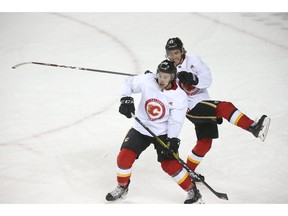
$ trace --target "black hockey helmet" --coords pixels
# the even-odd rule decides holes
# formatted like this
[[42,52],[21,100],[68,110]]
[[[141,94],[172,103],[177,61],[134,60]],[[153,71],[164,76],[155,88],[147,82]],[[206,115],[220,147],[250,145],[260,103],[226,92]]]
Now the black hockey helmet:
[[176,67],[174,64],[174,62],[168,60],[164,60],[158,65],[157,72],[158,73],[160,72],[172,74],[172,80],[176,79],[177,68]]
[[182,52],[185,52],[185,49],[184,49],[182,41],[181,42],[180,38],[176,37],[174,38],[169,38],[167,42],[165,47],[166,51],[167,52],[171,50],[175,50],[178,49]]

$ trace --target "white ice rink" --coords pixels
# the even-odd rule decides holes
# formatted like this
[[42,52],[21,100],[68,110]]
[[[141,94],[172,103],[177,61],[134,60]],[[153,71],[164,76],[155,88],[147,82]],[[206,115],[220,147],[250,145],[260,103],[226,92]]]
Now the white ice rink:
[[[206,182],[217,191],[228,193],[229,201],[220,200],[202,185],[198,186],[206,204],[288,204],[288,198],[288,66],[288,13],[0,13],[0,180],[0,204],[104,204],[106,194],[116,187],[116,159],[122,140],[133,121],[118,113],[120,85],[125,76],[98,73],[28,64],[13,70],[12,66],[19,63],[34,61],[106,70],[141,74],[148,69],[154,71],[157,66],[165,57],[165,44],[169,37],[180,36],[187,51],[196,53],[209,65],[213,76],[213,83],[209,91],[212,99],[231,101],[243,112],[253,119],[266,113],[272,119],[268,136],[264,143],[245,131],[232,125],[226,121],[219,127],[220,138],[215,140],[212,148],[196,171],[206,176]],[[155,151],[151,145],[137,160],[134,167],[128,196],[116,204],[182,204],[187,194],[167,175],[163,172],[157,160]],[[181,133],[180,157],[185,160],[196,141],[193,124],[186,121]],[[134,97],[137,103],[139,95]]]

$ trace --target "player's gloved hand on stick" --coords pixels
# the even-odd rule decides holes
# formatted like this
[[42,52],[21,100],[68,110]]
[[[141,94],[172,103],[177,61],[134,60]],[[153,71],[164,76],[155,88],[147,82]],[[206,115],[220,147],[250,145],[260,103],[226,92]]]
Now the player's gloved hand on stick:
[[181,83],[186,84],[193,86],[197,85],[199,81],[199,80],[197,76],[197,75],[194,74],[189,72],[183,71],[182,71],[178,73],[177,76]]
[[168,149],[165,150],[165,155],[169,157],[173,157],[173,153],[176,153],[177,155],[180,143],[180,139],[173,137],[175,138],[167,138],[167,141],[166,141]]
[[128,97],[122,97],[120,100],[121,103],[119,108],[119,112],[124,115],[128,118],[131,118],[132,117],[131,113],[135,114],[134,99],[132,97],[126,96]]

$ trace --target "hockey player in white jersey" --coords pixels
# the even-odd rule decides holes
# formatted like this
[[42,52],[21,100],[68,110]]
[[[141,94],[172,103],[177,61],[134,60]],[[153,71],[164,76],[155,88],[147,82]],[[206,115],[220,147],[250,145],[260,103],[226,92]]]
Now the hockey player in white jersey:
[[213,139],[218,138],[218,128],[217,124],[221,124],[223,118],[227,120],[231,123],[252,133],[255,137],[260,138],[263,142],[265,139],[269,128],[270,118],[264,115],[257,121],[251,120],[248,116],[243,113],[230,102],[225,101],[211,100],[208,93],[207,88],[211,86],[212,81],[211,72],[208,66],[195,54],[187,54],[182,42],[178,37],[168,39],[168,40],[165,46],[166,56],[169,60],[173,61],[177,69],[177,75],[180,87],[186,92],[188,99],[188,110],[186,116],[195,126],[197,142],[187,158],[187,163],[192,170],[194,171],[211,147]]
[[186,204],[194,203],[201,199],[201,195],[195,184],[187,172],[179,162],[174,157],[170,150],[177,153],[179,148],[180,140],[178,137],[184,121],[188,105],[186,93],[176,84],[176,68],[172,61],[164,60],[158,66],[156,75],[151,73],[143,75],[128,77],[124,82],[121,89],[121,104],[119,108],[119,112],[129,118],[133,116],[130,114],[135,112],[134,101],[131,95],[134,93],[142,93],[140,102],[135,116],[147,126],[157,136],[169,146],[169,151],[159,144],[136,120],[133,127],[128,132],[121,146],[120,151],[117,157],[117,187],[106,196],[106,201],[113,201],[119,199],[127,194],[133,165],[135,161],[146,148],[152,143],[158,155],[158,160],[161,164],[162,169],[175,180],[175,181],[182,189],[188,193],[187,199],[183,202]]

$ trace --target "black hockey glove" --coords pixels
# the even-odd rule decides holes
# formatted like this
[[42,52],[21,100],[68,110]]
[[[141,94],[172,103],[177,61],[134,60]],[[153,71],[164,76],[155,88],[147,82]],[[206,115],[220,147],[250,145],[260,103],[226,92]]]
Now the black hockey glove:
[[173,159],[173,153],[177,153],[176,154],[178,153],[178,149],[180,144],[180,139],[176,138],[167,138],[167,147],[170,148],[165,150],[165,155],[169,157],[172,157]]
[[185,84],[183,85],[187,84],[193,86],[197,85],[199,81],[198,77],[194,74],[189,72],[183,71],[182,71],[178,73],[177,76],[181,83]]
[[120,107],[119,108],[119,112],[124,115],[128,118],[131,118],[132,117],[131,113],[135,114],[134,99],[131,97],[122,97],[120,101],[121,103]]

